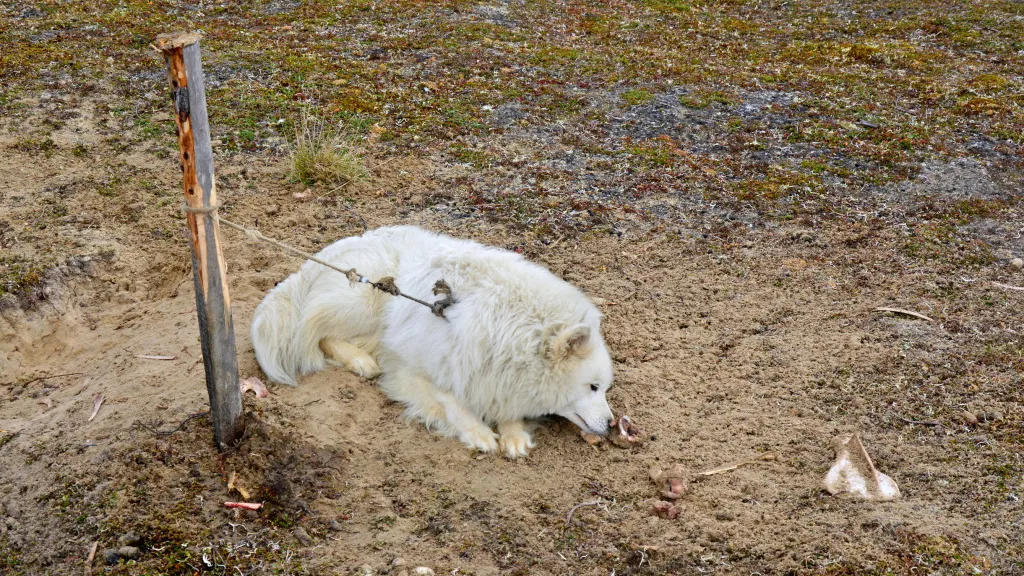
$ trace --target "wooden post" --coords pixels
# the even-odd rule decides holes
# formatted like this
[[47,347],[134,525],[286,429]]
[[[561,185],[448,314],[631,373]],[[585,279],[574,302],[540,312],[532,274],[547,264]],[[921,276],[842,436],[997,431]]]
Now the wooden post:
[[217,204],[212,153],[199,46],[199,33],[160,34],[152,45],[163,54],[167,63],[177,127],[185,200],[188,207],[187,220],[192,239],[192,258],[197,310],[206,378],[216,445],[220,451],[232,445],[243,435],[244,427],[235,342],[226,271],[226,264],[220,242],[219,222],[211,215]]

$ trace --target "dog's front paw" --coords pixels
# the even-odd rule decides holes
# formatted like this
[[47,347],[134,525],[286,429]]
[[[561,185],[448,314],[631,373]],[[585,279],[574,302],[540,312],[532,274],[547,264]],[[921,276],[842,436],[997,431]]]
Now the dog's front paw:
[[535,444],[529,432],[523,430],[519,430],[512,433],[503,433],[500,437],[499,444],[506,457],[513,459],[527,456],[530,449],[534,448]]
[[475,450],[486,453],[492,453],[496,451],[498,447],[497,436],[491,429],[483,425],[479,425],[471,429],[460,434],[460,440],[468,447]]
[[513,459],[527,456],[529,452],[535,445],[531,435],[522,420],[504,422],[499,424],[498,429],[500,436],[499,444],[506,457]]

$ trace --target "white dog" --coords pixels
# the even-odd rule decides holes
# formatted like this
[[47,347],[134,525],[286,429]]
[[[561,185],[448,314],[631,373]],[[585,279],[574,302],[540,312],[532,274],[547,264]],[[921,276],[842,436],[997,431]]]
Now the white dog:
[[600,330],[601,312],[577,289],[515,253],[433,233],[414,227],[403,226],[382,228],[339,241],[319,252],[318,257],[342,268],[354,268],[371,280],[391,276],[404,293],[421,298],[428,297],[436,281],[443,278],[451,288],[454,302],[440,319],[423,306],[379,291],[367,284],[349,282],[343,274],[310,261],[269,292],[256,311],[250,330],[257,360],[270,379],[295,386],[298,376],[323,369],[326,363],[339,365],[367,379],[384,373],[379,386],[390,398],[405,405],[407,415],[479,451],[492,452],[500,448],[510,458],[525,456],[535,444],[523,420],[557,413],[591,434],[607,435],[613,415],[605,398],[612,381],[612,363]]

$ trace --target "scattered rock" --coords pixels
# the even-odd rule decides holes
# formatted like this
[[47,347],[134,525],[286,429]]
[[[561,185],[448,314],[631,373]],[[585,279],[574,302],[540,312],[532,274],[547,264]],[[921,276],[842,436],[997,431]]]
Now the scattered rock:
[[117,564],[120,559],[120,557],[117,550],[112,549],[108,549],[103,552],[103,557],[105,562],[109,565],[113,565]]
[[427,567],[420,566],[413,569],[412,574],[415,576],[435,576],[435,571]]
[[397,557],[391,563],[392,569],[401,569],[407,566],[407,562],[403,558]]
[[977,425],[979,420],[975,414],[968,410],[964,410],[961,415],[961,418],[964,423],[971,426]]
[[138,547],[132,546],[122,546],[115,552],[119,557],[126,560],[137,560],[140,556],[140,551]]
[[361,576],[375,576],[376,572],[372,566],[365,564],[360,566],[357,573]]
[[667,519],[674,519],[678,516],[680,512],[679,508],[669,502],[663,501],[657,501],[652,506],[651,513],[656,516]]
[[278,214],[280,210],[280,206],[276,204],[271,205],[266,208],[265,209],[265,213],[268,215],[274,215]]
[[901,494],[897,485],[890,477],[876,470],[857,433],[851,436],[844,436],[837,439],[835,447],[837,455],[836,461],[824,479],[823,486],[831,495],[846,492],[868,500],[888,501],[898,498]]
[[650,473],[650,478],[655,484],[659,486],[661,496],[668,499],[673,500],[680,498],[686,493],[689,474],[688,470],[681,464],[677,464],[666,470],[662,470],[658,467],[651,468]]
[[997,411],[988,411],[982,413],[978,415],[978,420],[982,422],[992,422],[997,421],[1002,419],[1002,414]]
[[299,542],[304,546],[308,546],[312,545],[313,541],[303,527],[297,527],[293,532],[294,535]]
[[1010,261],[1010,266],[1017,269],[1021,269],[1024,268],[1024,259],[1020,258],[1015,258]]
[[799,271],[807,268],[808,264],[805,259],[799,258],[787,258],[782,261],[781,266],[785,269],[792,271]]
[[343,527],[339,521],[335,520],[331,520],[329,524],[329,529],[335,532],[343,532]]
[[714,542],[722,542],[726,541],[727,537],[724,533],[716,531],[709,531],[706,536],[709,541]]
[[128,532],[120,537],[118,540],[118,546],[138,546],[141,541],[140,536],[133,532]]

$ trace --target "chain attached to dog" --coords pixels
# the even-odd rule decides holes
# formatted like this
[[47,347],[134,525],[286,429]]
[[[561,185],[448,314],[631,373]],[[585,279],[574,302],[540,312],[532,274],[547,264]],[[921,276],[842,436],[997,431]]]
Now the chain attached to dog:
[[350,282],[368,284],[376,289],[394,296],[402,297],[422,305],[430,309],[435,316],[445,319],[444,310],[454,303],[450,286],[442,279],[436,282],[432,291],[434,296],[444,296],[432,303],[419,299],[404,293],[396,285],[393,277],[384,277],[375,282],[359,274],[354,268],[344,269],[329,263],[309,253],[293,247],[278,240],[266,236],[254,228],[248,228],[225,219],[216,212],[221,207],[219,203],[208,207],[194,207],[183,204],[183,209],[186,213],[210,215],[216,221],[245,234],[250,240],[265,242],[344,274]]

